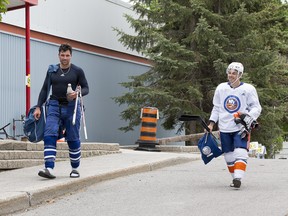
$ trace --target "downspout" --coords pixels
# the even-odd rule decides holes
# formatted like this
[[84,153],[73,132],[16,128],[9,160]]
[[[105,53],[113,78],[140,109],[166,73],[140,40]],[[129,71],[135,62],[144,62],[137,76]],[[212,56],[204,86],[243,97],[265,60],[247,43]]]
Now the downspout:
[[26,34],[26,115],[28,114],[30,107],[30,4],[26,2],[25,5],[25,12]]

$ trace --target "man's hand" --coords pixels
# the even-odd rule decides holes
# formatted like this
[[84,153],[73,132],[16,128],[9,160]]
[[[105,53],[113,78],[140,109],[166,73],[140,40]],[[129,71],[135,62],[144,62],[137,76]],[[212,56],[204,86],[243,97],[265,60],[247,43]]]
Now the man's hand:
[[78,92],[79,91],[73,91],[72,93],[66,94],[67,100],[70,101],[74,100],[77,96]]
[[253,130],[251,129],[254,128],[254,119],[247,114],[241,114],[240,116],[241,120],[245,123],[247,130],[249,131]]
[[41,115],[41,112],[40,107],[36,107],[35,111],[34,111],[33,115],[36,120],[40,120],[39,119]]
[[78,95],[81,90],[81,87],[78,85],[75,90],[76,91],[74,91],[71,93],[66,94],[66,96],[68,101],[72,101],[72,100],[76,99],[77,95],[77,93]]
[[252,129],[257,127],[258,125],[257,121],[256,121],[251,117],[247,114],[242,114],[238,112],[234,114],[234,120],[236,124],[241,124],[241,126],[239,134],[240,136],[241,134],[241,138],[243,138],[250,133]]
[[208,124],[208,129],[209,127],[210,131],[206,131],[205,129],[205,132],[212,132],[213,128],[215,124],[213,121],[210,121],[209,126]]

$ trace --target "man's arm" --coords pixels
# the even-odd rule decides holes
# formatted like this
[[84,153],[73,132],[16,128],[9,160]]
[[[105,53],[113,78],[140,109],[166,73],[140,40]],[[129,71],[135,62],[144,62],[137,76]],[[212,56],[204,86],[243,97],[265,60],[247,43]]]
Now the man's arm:
[[46,103],[48,92],[47,93],[48,89],[48,79],[50,78],[47,72],[43,85],[39,94],[37,105],[37,106],[33,114],[34,118],[37,120],[39,119],[41,115],[41,111],[40,108],[44,103],[45,101]]
[[81,92],[82,96],[84,96],[88,94],[89,92],[89,86],[84,72],[81,68],[79,78],[79,84],[81,87]]
[[208,127],[210,128],[210,131],[212,131],[214,126],[218,121],[219,117],[220,103],[220,97],[218,87],[217,87],[214,94],[213,101],[213,108],[211,112],[210,118],[209,119],[209,123]]
[[50,78],[48,73],[47,72],[43,85],[39,94],[37,105],[37,107],[40,107],[46,102],[48,93],[47,90],[48,92],[48,79]]

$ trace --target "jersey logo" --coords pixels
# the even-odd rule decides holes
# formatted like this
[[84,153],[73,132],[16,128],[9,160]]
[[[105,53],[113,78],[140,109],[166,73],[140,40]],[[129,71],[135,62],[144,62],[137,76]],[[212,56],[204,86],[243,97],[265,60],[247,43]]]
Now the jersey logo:
[[202,149],[202,153],[208,157],[211,157],[209,156],[213,155],[211,148],[209,146],[206,146]]
[[241,105],[240,101],[238,97],[233,95],[229,95],[224,101],[224,107],[229,113],[233,113],[238,111],[239,110]]

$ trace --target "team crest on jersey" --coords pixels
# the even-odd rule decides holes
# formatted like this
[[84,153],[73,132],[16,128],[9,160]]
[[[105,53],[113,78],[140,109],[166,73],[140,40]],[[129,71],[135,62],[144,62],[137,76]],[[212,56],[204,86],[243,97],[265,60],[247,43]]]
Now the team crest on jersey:
[[233,113],[238,111],[239,110],[241,103],[240,105],[240,101],[238,97],[233,95],[229,95],[225,100],[224,103],[224,107],[229,113]]

